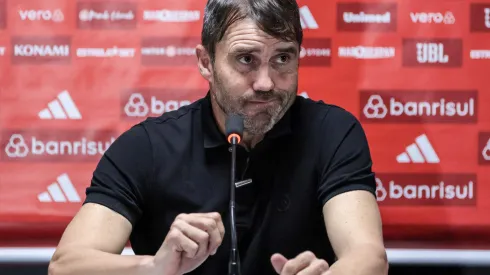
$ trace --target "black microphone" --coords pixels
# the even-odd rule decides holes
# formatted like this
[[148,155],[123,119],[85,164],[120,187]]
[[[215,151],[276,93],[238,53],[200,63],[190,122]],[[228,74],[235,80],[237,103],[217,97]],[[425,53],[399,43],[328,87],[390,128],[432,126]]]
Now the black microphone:
[[230,260],[229,258],[228,273],[230,275],[240,275],[241,273],[239,252],[238,250],[237,237],[235,215],[235,181],[236,159],[236,145],[240,143],[243,135],[244,125],[243,119],[240,115],[230,114],[227,118],[225,125],[225,129],[228,142],[231,144],[231,151],[232,155],[231,164],[231,172],[230,203],[229,208],[230,206],[231,241]]

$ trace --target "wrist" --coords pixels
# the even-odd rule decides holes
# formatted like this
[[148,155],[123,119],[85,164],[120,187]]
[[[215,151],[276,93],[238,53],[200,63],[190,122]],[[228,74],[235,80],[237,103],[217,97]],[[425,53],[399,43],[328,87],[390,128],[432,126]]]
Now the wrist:
[[155,266],[154,256],[140,256],[138,267],[138,274],[151,275],[155,274],[156,264]]

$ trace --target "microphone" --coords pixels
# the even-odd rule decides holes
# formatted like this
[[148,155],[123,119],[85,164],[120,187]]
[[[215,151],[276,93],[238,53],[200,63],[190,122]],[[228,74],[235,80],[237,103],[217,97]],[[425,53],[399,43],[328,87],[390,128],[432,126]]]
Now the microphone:
[[240,259],[239,254],[237,241],[237,237],[235,215],[235,187],[236,153],[236,145],[240,142],[243,135],[244,125],[243,119],[240,115],[230,114],[227,118],[225,125],[225,130],[228,142],[231,144],[231,152],[232,156],[231,163],[231,174],[230,203],[229,208],[230,206],[231,240],[231,246],[229,263],[228,268],[228,275],[241,275]]

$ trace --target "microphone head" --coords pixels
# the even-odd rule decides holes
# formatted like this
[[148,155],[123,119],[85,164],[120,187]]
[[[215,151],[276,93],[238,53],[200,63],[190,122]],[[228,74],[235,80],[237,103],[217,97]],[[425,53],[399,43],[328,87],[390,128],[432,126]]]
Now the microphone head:
[[232,144],[232,138],[235,137],[237,138],[237,143],[239,143],[243,135],[244,127],[244,121],[242,117],[236,114],[229,114],[227,118],[225,124],[225,130],[228,142]]

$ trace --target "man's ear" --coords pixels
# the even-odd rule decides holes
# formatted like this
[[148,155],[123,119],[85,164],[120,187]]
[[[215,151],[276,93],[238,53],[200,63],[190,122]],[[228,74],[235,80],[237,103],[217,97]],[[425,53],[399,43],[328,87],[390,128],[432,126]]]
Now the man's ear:
[[213,72],[211,58],[208,52],[204,47],[203,45],[199,44],[196,48],[196,53],[198,60],[198,68],[200,72],[201,75],[207,80],[211,82],[213,77],[212,72]]

